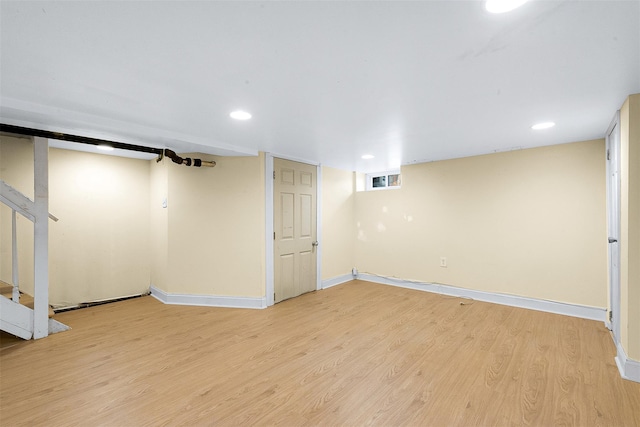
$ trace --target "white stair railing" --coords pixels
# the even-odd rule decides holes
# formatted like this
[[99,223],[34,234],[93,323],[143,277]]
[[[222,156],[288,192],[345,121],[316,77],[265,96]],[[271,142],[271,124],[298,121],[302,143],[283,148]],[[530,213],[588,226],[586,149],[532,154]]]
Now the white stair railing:
[[17,222],[16,211],[12,208],[12,281],[11,285],[13,286],[12,293],[12,300],[17,303],[19,303],[20,294],[19,287],[19,276],[18,261],[17,238]]
[[8,206],[12,209],[12,239],[11,243],[12,247],[12,279],[11,283],[12,289],[12,301],[19,303],[20,294],[19,287],[18,249],[17,240],[17,212],[34,223],[35,218],[31,212],[35,203],[18,191],[0,179],[0,201]]
[[[0,179],[0,201],[12,208],[12,241],[11,245],[12,249],[12,281],[11,286],[13,287],[12,292],[12,299],[14,302],[19,303],[20,294],[19,285],[19,276],[17,232],[17,215],[18,211],[15,208],[16,204],[11,202],[16,199],[16,197],[12,197],[8,194],[19,194],[26,199],[30,203],[35,203]],[[20,209],[19,213],[33,222],[33,216],[23,209]],[[58,218],[48,212],[48,217],[57,223]],[[28,208],[28,206],[23,207]]]
[[[13,284],[12,299],[19,302],[18,275],[18,265],[16,212],[20,214],[34,223],[34,306],[31,322],[22,322],[22,327],[29,324],[34,339],[44,338],[49,334],[48,269],[48,219],[52,218],[55,222],[58,219],[48,213],[48,139],[37,137],[33,137],[34,153],[34,197],[33,201],[0,179],[0,201],[12,209],[12,278]],[[12,319],[8,318],[11,311],[3,308],[0,318],[3,328],[11,323]]]

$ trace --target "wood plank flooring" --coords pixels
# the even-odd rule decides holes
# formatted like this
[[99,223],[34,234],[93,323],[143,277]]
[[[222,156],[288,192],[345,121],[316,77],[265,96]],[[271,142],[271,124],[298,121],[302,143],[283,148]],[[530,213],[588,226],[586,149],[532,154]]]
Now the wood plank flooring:
[[609,332],[598,322],[442,296],[359,281],[355,281],[284,302],[265,310],[250,310],[171,306],[146,297],[59,314],[55,317],[73,329],[38,341],[22,342],[0,350],[0,426],[41,426],[272,425],[493,426],[509,425],[640,426],[640,384],[620,379],[614,360],[615,351]]

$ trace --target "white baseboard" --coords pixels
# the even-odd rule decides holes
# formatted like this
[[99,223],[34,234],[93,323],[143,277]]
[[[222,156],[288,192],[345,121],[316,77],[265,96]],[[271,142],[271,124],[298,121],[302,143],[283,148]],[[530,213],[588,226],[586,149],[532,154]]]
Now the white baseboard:
[[321,286],[322,284],[322,289],[325,289],[354,280],[354,276],[350,273],[327,279],[322,281]]
[[262,309],[266,308],[266,298],[262,297],[239,297],[225,296],[205,295],[183,294],[168,293],[153,286],[150,286],[150,292],[153,297],[166,304],[200,306],[232,308],[239,308]]
[[640,382],[640,362],[628,358],[623,348],[620,343],[616,343],[617,353],[615,360],[622,378],[626,379],[631,381]]
[[512,295],[473,290],[446,285],[426,283],[408,282],[404,280],[361,273],[357,278],[361,280],[394,286],[465,298],[471,298],[475,300],[535,310],[605,322],[606,320],[606,309],[537,299]]

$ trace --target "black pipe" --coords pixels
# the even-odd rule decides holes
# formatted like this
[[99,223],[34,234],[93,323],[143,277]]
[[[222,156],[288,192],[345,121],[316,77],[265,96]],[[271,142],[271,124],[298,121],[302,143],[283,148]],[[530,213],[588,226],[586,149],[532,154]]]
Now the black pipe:
[[112,141],[74,135],[31,128],[22,127],[0,123],[0,132],[29,136],[33,136],[67,141],[98,146],[99,145],[107,145],[115,148],[133,151],[150,153],[158,155],[157,162],[161,161],[163,156],[167,156],[175,163],[198,167],[204,166],[209,167],[215,167],[216,161],[208,161],[199,159],[183,158],[179,156],[173,151],[168,149],[154,148]]
[[94,138],[80,136],[63,133],[30,128],[22,127],[0,123],[0,132],[10,133],[28,136],[34,136],[80,143],[92,145],[108,145],[115,148],[133,151],[150,153],[162,156],[163,154],[163,149],[148,147],[112,141]]
[[[198,159],[187,158],[183,158],[177,155],[174,151],[167,149],[164,150],[164,155],[169,158],[175,163],[179,164],[183,164],[187,166],[202,167],[200,166],[212,167],[216,166],[216,161],[209,161]],[[162,159],[160,158],[157,160],[159,161]]]

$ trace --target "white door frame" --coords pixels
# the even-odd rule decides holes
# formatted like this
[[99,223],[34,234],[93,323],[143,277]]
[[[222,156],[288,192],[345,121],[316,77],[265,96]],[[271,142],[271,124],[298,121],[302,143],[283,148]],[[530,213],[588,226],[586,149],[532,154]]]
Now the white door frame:
[[[606,183],[607,203],[607,235],[609,243],[607,247],[608,259],[610,310],[612,315],[611,319],[607,318],[607,327],[612,331],[615,343],[619,343],[620,337],[620,218],[620,122],[620,112],[617,111],[606,133],[606,146],[607,160],[606,165],[607,179]],[[616,165],[617,171],[617,182],[612,182],[612,163]],[[612,135],[618,137],[612,139]],[[611,239],[617,240],[612,243]]]
[[317,166],[316,167],[316,177],[317,181],[316,192],[316,233],[318,244],[316,252],[316,290],[321,290],[321,257],[322,249],[321,226],[321,206],[322,202],[321,197],[321,184],[322,180],[321,171],[321,165],[316,162],[312,162],[291,157],[278,155],[271,153],[265,153],[265,263],[265,269],[266,305],[270,306],[274,305],[274,247],[273,243],[274,227],[274,207],[273,203],[274,191],[274,157]]

